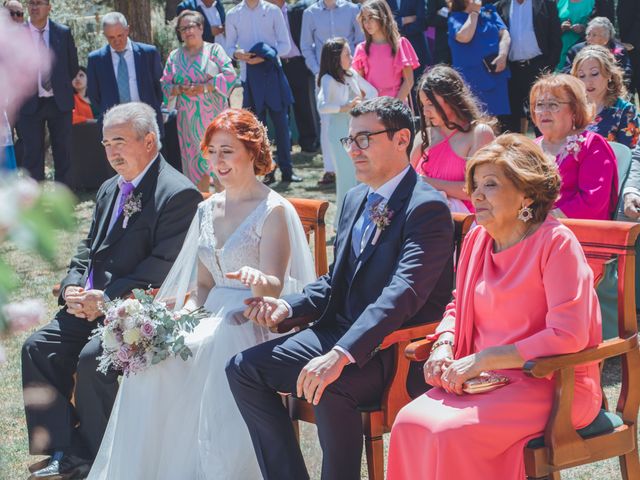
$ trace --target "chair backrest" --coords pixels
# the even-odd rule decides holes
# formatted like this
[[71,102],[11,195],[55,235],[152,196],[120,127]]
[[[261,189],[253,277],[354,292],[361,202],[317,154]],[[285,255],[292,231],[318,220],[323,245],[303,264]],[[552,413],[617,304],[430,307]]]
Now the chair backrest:
[[627,338],[637,332],[635,293],[635,244],[640,231],[640,224],[613,221],[570,219],[561,219],[560,221],[571,230],[580,242],[588,262],[594,274],[594,283],[596,287],[603,278],[606,265],[617,258],[618,262],[618,330],[620,338]]
[[456,264],[459,257],[464,239],[471,228],[475,220],[475,214],[468,214],[455,212],[451,214],[454,221],[454,238],[455,256]]
[[609,142],[610,145],[616,157],[618,174],[618,195],[622,191],[623,185],[626,180],[630,168],[632,155],[631,150],[626,146],[617,142]]
[[315,266],[317,275],[321,276],[328,272],[328,263],[326,247],[326,238],[325,215],[329,205],[329,201],[295,198],[286,198],[293,205],[297,212],[306,234],[308,241],[313,233],[313,245]]

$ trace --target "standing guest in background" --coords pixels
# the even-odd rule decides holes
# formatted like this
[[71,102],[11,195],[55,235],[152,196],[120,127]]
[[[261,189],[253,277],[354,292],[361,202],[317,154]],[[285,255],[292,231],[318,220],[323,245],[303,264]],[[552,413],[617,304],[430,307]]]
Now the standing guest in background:
[[543,76],[532,87],[530,98],[533,122],[542,134],[537,140],[546,154],[555,157],[562,181],[559,197],[551,213],[557,217],[610,220],[615,212],[618,194],[618,179],[616,158],[611,148],[603,137],[586,129],[593,119],[593,109],[587,99],[583,83],[576,78],[565,74],[556,74]]
[[87,92],[99,119],[107,110],[116,105],[133,101],[140,101],[149,105],[156,111],[157,120],[162,136],[164,123],[161,111],[162,95],[160,80],[162,73],[162,66],[159,53],[155,46],[133,41],[129,38],[129,27],[126,17],[118,12],[110,12],[103,16],[101,24],[103,33],[108,44],[101,48],[90,53],[88,59],[88,85]]
[[169,54],[161,81],[165,97],[169,100],[175,98],[176,102],[178,135],[182,161],[182,172],[203,192],[209,191],[210,177],[210,167],[199,146],[207,127],[219,113],[229,106],[228,96],[236,82],[236,74],[231,61],[221,46],[216,43],[208,43],[203,40],[204,17],[196,11],[185,10],[177,17],[176,30],[180,37],[183,45]]
[[287,54],[280,57],[285,75],[291,89],[294,100],[293,106],[299,137],[298,142],[302,151],[308,153],[317,152],[319,140],[314,114],[315,110],[313,76],[306,65],[300,50],[301,22],[304,10],[308,4],[308,0],[303,0],[292,6],[288,6],[284,0],[267,0],[281,9],[289,34],[291,49]]
[[492,4],[482,6],[480,0],[451,0],[451,12],[448,19],[449,44],[452,54],[452,66],[461,73],[464,79],[489,114],[496,116],[505,116],[510,114],[508,90],[508,81],[510,73],[507,67],[507,62],[510,45],[510,36],[507,28]]
[[594,13],[594,17],[605,17],[613,24],[615,21],[615,11],[614,0],[595,0]]
[[72,120],[73,125],[86,122],[92,120],[94,120],[95,116],[91,102],[87,95],[87,69],[80,65],[78,73],[71,83],[75,92],[74,97],[74,106]]
[[[303,13],[300,43],[300,48],[305,59],[305,63],[316,79],[313,85],[317,85],[323,45],[331,38],[344,38],[348,41],[351,51],[365,38],[357,19],[359,11],[359,6],[346,0],[318,0],[307,8]],[[320,139],[324,169],[324,175],[318,184],[323,185],[329,185],[335,183],[335,159],[333,155],[331,146],[332,142],[328,133],[328,125],[329,119],[326,115],[320,114]]]
[[562,33],[561,37],[562,45],[559,62],[555,70],[561,71],[564,66],[567,53],[569,49],[584,38],[587,23],[592,14],[594,7],[594,0],[558,0],[557,4]]
[[389,5],[392,11],[398,27],[400,35],[408,40],[411,44],[417,56],[420,65],[414,71],[414,80],[420,77],[431,59],[427,44],[425,34],[426,26],[426,9],[425,0],[389,0]]
[[55,58],[50,69],[41,68],[33,87],[34,95],[26,101],[21,110],[18,125],[23,146],[23,165],[35,180],[44,180],[45,176],[44,162],[45,158],[45,124],[49,130],[55,171],[54,180],[65,183],[70,164],[72,113],[74,104],[72,82],[79,70],[77,50],[69,28],[49,19],[51,8],[50,0],[29,0],[27,4],[29,15],[28,27],[36,50],[41,51],[49,50]]
[[631,93],[640,92],[640,9],[636,0],[618,0],[617,13],[618,24],[620,36],[620,40],[632,47],[629,52],[633,72]]
[[451,54],[448,43],[448,25],[447,21],[449,13],[449,9],[447,0],[426,0],[426,25],[435,28],[435,48],[432,54],[433,64],[451,64]]
[[637,145],[640,135],[640,121],[634,104],[625,100],[626,90],[623,82],[622,71],[615,63],[615,59],[608,50],[600,46],[589,46],[580,51],[573,62],[571,73],[584,83],[588,101],[593,105],[596,116],[594,120],[586,129],[599,134],[608,140],[620,143],[632,149]]
[[419,66],[419,62],[415,52],[409,41],[400,35],[391,10],[385,0],[368,0],[362,4],[358,19],[365,34],[365,40],[356,47],[353,58],[353,68],[363,77],[377,89],[380,96],[390,96],[406,102],[414,84],[413,70]]
[[[265,0],[243,0],[228,12],[226,28],[226,52],[240,63],[240,73],[243,84],[243,108],[250,108],[265,126],[267,112],[274,124],[277,150],[277,165],[281,172],[283,182],[301,182],[302,178],[294,174],[291,158],[291,145],[288,110],[293,100],[290,88],[282,71],[282,67],[278,58],[287,55],[291,48],[290,36],[281,9]],[[250,86],[247,81],[247,67],[263,64],[266,60],[268,65],[263,65],[264,70],[256,75],[256,82]],[[269,185],[276,181],[275,170],[265,175],[263,182]],[[260,81],[260,77],[268,72],[271,82]],[[269,55],[269,60],[264,59]]]
[[629,88],[632,81],[632,68],[630,59],[624,46],[615,39],[615,29],[613,24],[605,17],[595,17],[587,23],[586,32],[586,41],[577,43],[567,52],[563,73],[570,73],[574,59],[579,52],[587,45],[599,45],[607,48],[614,56],[616,62],[623,72],[625,82]]
[[500,0],[494,5],[509,31],[511,42],[508,58],[508,65],[511,75],[508,83],[509,101],[511,113],[507,118],[504,126],[507,131],[525,133],[528,129],[528,118],[530,109],[528,103],[529,92],[536,79],[545,71],[553,71],[559,60],[561,48],[561,31],[557,8],[555,0]]
[[483,115],[475,99],[457,71],[447,65],[438,65],[428,70],[418,82],[418,100],[421,130],[416,137],[411,155],[411,164],[423,180],[445,195],[452,211],[468,213],[474,211],[464,184],[467,161],[475,152],[496,138],[492,129],[495,119]]
[[218,36],[218,43],[222,44],[223,40],[225,19],[226,15],[222,0],[186,0],[177,5],[176,14],[178,17],[184,10],[197,11],[203,16],[203,40],[208,43],[215,43]]
[[18,0],[4,0],[3,6],[8,12],[12,21],[13,21],[19,24],[24,24],[24,9],[22,3]]

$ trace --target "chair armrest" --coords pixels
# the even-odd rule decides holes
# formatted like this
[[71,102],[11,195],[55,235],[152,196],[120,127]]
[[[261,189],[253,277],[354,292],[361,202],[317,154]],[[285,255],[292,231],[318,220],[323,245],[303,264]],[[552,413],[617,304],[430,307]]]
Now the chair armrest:
[[307,315],[309,316],[304,316],[288,318],[284,320],[276,326],[269,328],[274,333],[280,333],[280,334],[289,332],[295,328],[304,327],[309,325],[309,324],[317,319],[317,316],[311,315]]
[[534,359],[526,362],[523,368],[524,372],[529,376],[537,378],[542,378],[547,376],[556,371],[569,367],[574,367],[579,365],[596,361],[601,361],[608,358],[614,357],[638,348],[638,341],[637,334],[624,339],[616,338],[603,342],[596,346],[574,353]]
[[440,322],[433,322],[425,324],[411,326],[399,329],[386,336],[380,346],[380,351],[400,342],[404,342],[411,341],[417,338],[424,337],[434,333]]
[[412,343],[407,346],[404,353],[406,358],[412,361],[418,362],[425,361],[429,357],[430,353],[434,340],[423,339]]
[[59,283],[57,284],[55,284],[52,289],[52,295],[57,298],[58,296],[59,298],[60,294],[61,284]]

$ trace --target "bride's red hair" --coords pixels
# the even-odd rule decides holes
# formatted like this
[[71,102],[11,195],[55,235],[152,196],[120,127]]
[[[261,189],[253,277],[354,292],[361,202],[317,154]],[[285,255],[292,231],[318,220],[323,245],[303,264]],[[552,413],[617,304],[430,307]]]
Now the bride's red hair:
[[266,128],[257,118],[254,114],[247,110],[243,109],[230,109],[222,111],[207,128],[200,146],[203,153],[206,157],[207,148],[213,134],[220,130],[227,131],[241,141],[253,159],[254,171],[255,175],[264,175],[272,171],[274,167],[271,150]]

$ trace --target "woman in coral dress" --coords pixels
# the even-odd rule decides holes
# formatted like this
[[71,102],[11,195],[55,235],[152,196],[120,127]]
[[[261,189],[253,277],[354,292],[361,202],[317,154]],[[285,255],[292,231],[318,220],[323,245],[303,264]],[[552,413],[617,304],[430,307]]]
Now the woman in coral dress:
[[[402,480],[412,478],[423,480],[477,479],[526,480],[523,450],[528,441],[542,434],[551,411],[554,395],[554,379],[526,377],[521,368],[526,361],[534,358],[576,352],[601,342],[600,310],[593,286],[593,275],[579,243],[571,231],[547,214],[557,197],[560,180],[555,166],[531,140],[519,135],[505,135],[483,149],[470,161],[467,178],[479,226],[471,231],[463,247],[457,273],[456,293],[436,333],[437,339],[424,368],[425,380],[434,387],[401,410],[392,429],[389,455],[388,480]],[[598,364],[591,364],[575,368],[575,390],[572,413],[573,426],[581,428],[591,423],[597,415],[602,402]],[[464,382],[490,370],[509,378],[509,384],[483,394],[465,394],[462,389]]]

